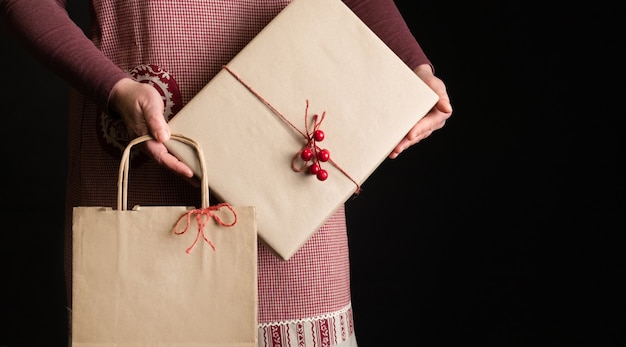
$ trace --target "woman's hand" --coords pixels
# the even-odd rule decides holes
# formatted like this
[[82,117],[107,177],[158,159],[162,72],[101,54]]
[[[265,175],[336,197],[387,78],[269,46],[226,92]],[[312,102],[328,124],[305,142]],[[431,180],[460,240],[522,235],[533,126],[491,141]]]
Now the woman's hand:
[[130,78],[124,78],[114,85],[112,90],[109,105],[112,110],[120,114],[125,124],[131,138],[149,134],[155,139],[138,144],[144,152],[159,164],[188,179],[192,179],[194,175],[193,171],[185,164],[169,153],[164,144],[170,137],[171,132],[164,116],[164,104],[162,96],[155,88],[145,83],[138,82]]
[[411,146],[428,137],[435,131],[442,128],[445,124],[446,120],[452,115],[452,107],[447,92],[446,87],[442,80],[435,76],[430,65],[425,64],[417,67],[414,71],[439,97],[438,101],[432,109],[421,119],[415,125],[392,151],[389,156],[390,159],[396,159],[398,155]]

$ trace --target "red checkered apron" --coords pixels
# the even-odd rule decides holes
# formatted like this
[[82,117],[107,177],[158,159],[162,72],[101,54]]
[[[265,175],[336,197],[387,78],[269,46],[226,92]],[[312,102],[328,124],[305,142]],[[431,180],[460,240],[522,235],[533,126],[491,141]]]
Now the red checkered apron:
[[[137,79],[149,81],[160,90],[166,102],[166,117],[172,117],[181,106],[188,101],[287,4],[288,0],[153,1],[127,0],[121,1],[93,0],[97,26],[89,33],[97,46],[121,68],[132,72]],[[259,243],[259,346],[355,346],[349,283],[349,264],[345,212],[342,206],[289,261],[280,260]],[[69,127],[69,162],[66,218],[71,221],[71,206],[116,206],[117,174],[121,149],[125,146],[120,120],[103,113],[90,101],[72,92]],[[200,205],[199,190],[150,161],[140,159],[131,172],[129,191],[129,205]],[[66,227],[67,279],[71,282],[71,222]]]

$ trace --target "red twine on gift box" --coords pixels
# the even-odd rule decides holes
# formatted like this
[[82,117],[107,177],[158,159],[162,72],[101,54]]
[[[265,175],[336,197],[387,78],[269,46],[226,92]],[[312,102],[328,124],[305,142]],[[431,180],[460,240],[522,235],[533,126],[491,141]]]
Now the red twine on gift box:
[[[302,152],[302,149],[311,147],[315,153],[321,149],[315,144],[314,135],[315,130],[319,130],[319,127],[325,115],[325,111],[319,120],[317,115],[313,115],[314,124],[312,133],[309,130],[308,109],[309,101],[306,99],[305,120],[306,133],[300,130],[272,105],[249,85],[237,74],[226,65],[222,67],[227,71],[263,103],[275,114],[282,120],[290,126],[301,135],[305,139],[306,143],[299,152],[297,152],[292,161],[292,169],[297,172],[303,171],[305,164],[299,169],[295,164],[295,162]],[[331,163],[336,168],[356,185],[355,194],[359,194],[361,189],[360,185],[344,170],[335,162],[329,158],[326,160]]]
[[[313,128],[311,131],[308,124],[310,124],[308,111],[309,101],[306,99],[305,117],[304,115],[306,136],[305,134],[306,142],[300,150],[294,156],[292,160],[292,169],[297,172],[301,172],[308,168],[310,173],[318,175],[318,179],[324,181],[327,177],[327,172],[321,168],[320,161],[327,161],[331,159],[328,157],[320,159],[320,153],[323,151],[328,155],[328,151],[322,149],[317,145],[317,141],[322,141],[324,137],[324,133],[320,130],[321,124],[325,116],[325,112],[323,112],[321,116],[313,115]],[[302,158],[302,165],[298,168],[296,164],[297,160]],[[314,163],[307,167],[309,161]],[[321,173],[324,176],[320,176]]]
[[[218,225],[226,227],[234,226],[237,221],[237,215],[232,206],[227,203],[221,203],[214,206],[210,206],[205,208],[190,210],[177,219],[173,232],[178,235],[182,235],[188,230],[191,225],[191,217],[195,215],[198,228],[198,232],[192,245],[186,249],[186,253],[190,253],[193,249],[199,240],[200,236],[210,245],[213,250],[216,250],[214,243],[205,236],[204,229],[208,221],[212,218]],[[218,210],[222,207],[226,207],[231,211],[234,217],[234,221],[231,223],[224,223],[222,219],[217,215],[212,212]],[[186,227],[181,231],[179,231],[179,224],[184,218],[186,221]]]

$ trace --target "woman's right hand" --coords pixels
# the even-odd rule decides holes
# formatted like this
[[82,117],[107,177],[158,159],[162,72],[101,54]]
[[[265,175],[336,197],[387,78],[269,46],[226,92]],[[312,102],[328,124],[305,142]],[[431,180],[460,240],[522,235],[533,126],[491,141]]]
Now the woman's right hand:
[[164,144],[170,137],[171,132],[164,116],[164,104],[162,96],[155,88],[145,83],[138,82],[130,78],[124,78],[116,83],[113,87],[109,101],[109,108],[117,113],[122,117],[131,138],[149,134],[155,139],[142,143],[142,150],[156,162],[187,179],[193,179],[194,174],[191,168],[170,153]]

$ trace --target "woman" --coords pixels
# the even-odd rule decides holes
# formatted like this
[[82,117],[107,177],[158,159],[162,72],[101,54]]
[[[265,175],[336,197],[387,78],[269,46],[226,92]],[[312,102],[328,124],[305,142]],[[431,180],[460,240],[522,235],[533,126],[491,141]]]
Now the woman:
[[[156,139],[144,145],[145,157],[137,157],[133,170],[134,182],[129,188],[129,204],[158,205],[200,205],[199,189],[188,182],[194,178],[191,169],[170,154],[162,143],[171,135],[167,122],[187,102],[276,15],[291,1],[286,0],[197,1],[92,0],[92,22],[86,34],[68,17],[64,0],[0,0],[0,13],[7,28],[37,57],[71,85],[68,139],[69,144],[66,213],[66,269],[68,305],[71,309],[71,219],[73,206],[115,206],[117,194],[116,188],[120,154],[129,139],[149,133]],[[348,322],[346,331],[332,324],[329,329],[332,346],[357,346],[352,320],[348,248],[344,208],[340,208],[300,250],[287,261],[280,260],[259,242],[259,346],[272,346],[268,333],[296,346],[321,346],[320,338],[311,333],[314,326],[337,321]],[[434,75],[432,65],[412,35],[392,0],[363,1],[345,0],[346,4],[422,78],[441,98],[428,115],[415,125],[389,156],[393,159],[406,149],[442,127],[452,111],[444,83]],[[311,274],[325,273],[322,279]]]

